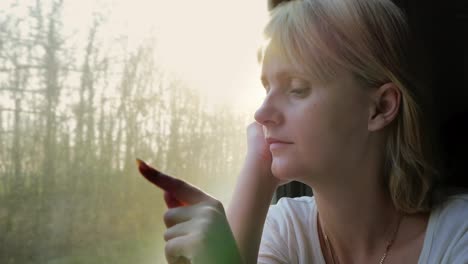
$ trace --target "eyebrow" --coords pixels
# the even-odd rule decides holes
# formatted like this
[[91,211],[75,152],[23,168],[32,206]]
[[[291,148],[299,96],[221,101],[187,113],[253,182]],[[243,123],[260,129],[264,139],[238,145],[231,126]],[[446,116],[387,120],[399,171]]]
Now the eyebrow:
[[[288,80],[295,78],[299,78],[307,80],[304,75],[296,72],[286,71],[280,71],[275,73],[274,72],[273,76],[276,80],[277,79],[281,81]],[[261,75],[261,77],[260,79],[263,85],[266,86],[266,85],[268,82],[268,81],[265,75]]]

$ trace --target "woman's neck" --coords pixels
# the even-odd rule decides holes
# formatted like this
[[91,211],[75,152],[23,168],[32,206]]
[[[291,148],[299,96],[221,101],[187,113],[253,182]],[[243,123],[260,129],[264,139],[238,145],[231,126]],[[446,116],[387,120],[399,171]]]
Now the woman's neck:
[[314,194],[318,210],[321,227],[328,237],[329,241],[333,248],[335,255],[339,257],[341,263],[349,263],[361,261],[365,263],[369,260],[381,257],[385,250],[386,245],[392,236],[401,214],[397,212],[390,198],[385,191],[378,188],[370,188],[354,189],[349,184],[344,184],[342,189],[335,185],[332,190],[323,190],[323,188],[314,188]]

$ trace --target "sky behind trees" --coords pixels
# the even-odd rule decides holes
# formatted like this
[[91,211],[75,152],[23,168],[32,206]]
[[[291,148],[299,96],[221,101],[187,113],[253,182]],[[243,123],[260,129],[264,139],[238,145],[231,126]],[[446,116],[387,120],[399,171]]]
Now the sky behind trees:
[[136,171],[135,158],[141,158],[166,172],[196,184],[218,198],[227,206],[246,150],[245,130],[264,93],[260,83],[256,54],[266,7],[245,1],[115,1],[107,0],[93,1],[38,0],[34,1],[0,1],[0,235],[0,263],[164,263],[162,234],[164,230],[162,215],[165,210],[161,191],[148,184]]

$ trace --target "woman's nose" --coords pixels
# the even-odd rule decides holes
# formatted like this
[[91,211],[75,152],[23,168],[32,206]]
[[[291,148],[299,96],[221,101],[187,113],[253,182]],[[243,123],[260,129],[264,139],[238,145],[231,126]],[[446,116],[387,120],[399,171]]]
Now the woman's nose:
[[259,109],[255,112],[254,117],[257,122],[265,126],[272,125],[276,125],[280,123],[281,121],[281,114],[278,108],[274,103],[272,99],[273,99],[273,97],[267,96],[264,100],[262,104]]

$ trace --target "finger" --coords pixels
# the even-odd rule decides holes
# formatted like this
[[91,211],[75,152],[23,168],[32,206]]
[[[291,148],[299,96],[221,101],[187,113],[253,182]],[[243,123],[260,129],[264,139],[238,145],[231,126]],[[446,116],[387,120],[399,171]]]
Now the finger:
[[168,208],[174,208],[182,206],[185,206],[186,204],[176,199],[170,192],[166,191],[164,193],[164,199]]
[[186,206],[184,207],[180,207],[172,208],[166,211],[163,217],[166,227],[170,228],[171,227],[177,224],[191,220],[193,218],[199,207],[197,206]]
[[186,260],[190,260],[192,257],[192,251],[196,246],[198,242],[194,239],[195,235],[189,235],[177,237],[166,242],[165,249],[165,255],[168,263],[180,263],[181,259],[185,258]]
[[166,242],[177,237],[184,236],[188,235],[192,230],[190,229],[193,229],[193,224],[191,221],[187,221],[185,222],[179,223],[175,225],[174,225],[166,230],[163,237]]
[[208,199],[213,199],[213,198],[196,187],[182,180],[173,177],[163,173],[151,167],[141,160],[137,159],[137,162],[140,173],[148,180],[159,187],[166,191],[170,192],[172,196],[178,200],[184,203],[191,204],[195,204]]
[[171,263],[168,264],[191,264],[191,261],[184,257],[179,257],[175,262]]
[[140,172],[146,179],[162,189],[166,191],[172,192],[172,190],[179,186],[175,186],[176,182],[176,181],[170,179],[170,176],[166,175],[154,168],[153,168],[148,165],[143,161],[139,159],[136,159],[137,164]]

